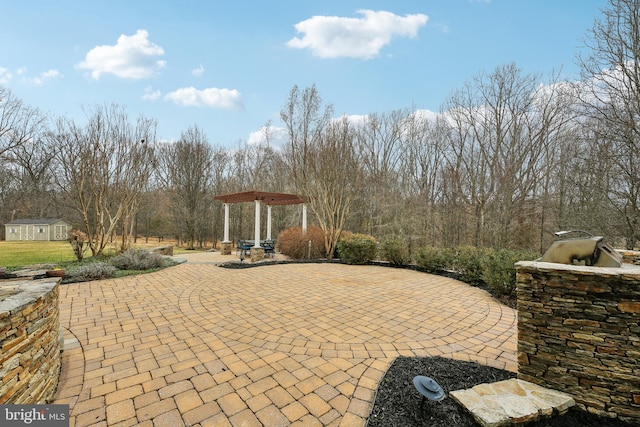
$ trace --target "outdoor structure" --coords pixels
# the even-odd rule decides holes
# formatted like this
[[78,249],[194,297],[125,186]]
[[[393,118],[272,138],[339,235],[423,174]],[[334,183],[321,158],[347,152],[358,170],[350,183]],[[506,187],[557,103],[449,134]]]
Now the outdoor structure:
[[531,261],[517,263],[518,329],[518,378],[573,395],[578,407],[590,412],[635,423],[640,423],[640,371],[637,366],[640,355],[640,266],[626,264],[613,268]]
[[69,223],[60,219],[19,219],[5,224],[5,239],[8,241],[63,241],[69,239],[69,234],[73,226]]
[[224,206],[224,235],[222,245],[222,255],[231,255],[232,243],[229,239],[229,206],[234,203],[251,202],[255,202],[255,222],[254,245],[251,249],[251,257],[252,261],[261,260],[264,256],[264,251],[260,244],[260,234],[261,226],[260,222],[261,214],[261,204],[267,205],[267,218],[266,239],[271,241],[271,208],[275,205],[285,205],[302,204],[302,229],[304,234],[307,227],[307,213],[305,200],[298,195],[282,193],[266,192],[252,190],[243,192],[215,196],[213,200],[218,200],[222,202]]
[[29,276],[22,280],[0,281],[0,404],[44,404],[52,401],[56,391],[61,367],[61,354],[59,308],[59,284],[62,278],[50,278],[35,280]]

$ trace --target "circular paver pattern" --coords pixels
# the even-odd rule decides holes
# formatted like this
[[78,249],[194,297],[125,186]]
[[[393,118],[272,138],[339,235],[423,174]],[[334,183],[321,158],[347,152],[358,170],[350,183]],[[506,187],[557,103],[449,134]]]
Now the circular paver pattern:
[[395,356],[442,356],[516,369],[516,312],[496,302],[485,292],[454,280],[403,269],[332,264],[283,264],[236,270],[218,267],[215,263],[225,260],[222,255],[207,253],[186,256],[188,263],[154,273],[110,280],[64,285],[60,287],[60,321],[65,330],[65,340],[76,344],[64,349],[62,372],[55,403],[70,403],[70,420],[74,426],[107,425],[288,425],[365,426],[379,381]]
[[482,323],[484,328],[495,328],[501,316],[490,316],[492,307],[485,292],[450,279],[407,270],[379,267],[345,266],[328,269],[322,264],[292,264],[260,267],[233,271],[234,279],[231,283],[204,280],[189,290],[190,310],[195,311],[207,325],[211,325],[210,331],[232,340],[249,343],[253,346],[304,354],[304,348],[356,351],[363,357],[373,356],[361,353],[381,350],[380,344],[389,344],[399,349],[415,348],[422,349],[442,345],[442,338],[452,345],[470,338],[466,332],[474,326]]

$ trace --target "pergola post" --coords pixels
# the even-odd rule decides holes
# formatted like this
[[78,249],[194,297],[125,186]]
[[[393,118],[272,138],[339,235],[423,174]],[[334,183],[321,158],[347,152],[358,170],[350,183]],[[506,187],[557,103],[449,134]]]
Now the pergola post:
[[224,208],[224,238],[223,242],[229,242],[229,203],[225,203],[223,204]]
[[221,251],[222,255],[231,255],[232,244],[229,239],[229,203],[224,203],[224,236],[223,241],[221,244]]
[[255,225],[254,242],[254,246],[250,250],[250,257],[253,262],[261,260],[264,258],[264,248],[260,244],[260,212],[261,200],[257,199],[255,201]]
[[307,208],[306,203],[303,203],[302,206],[302,234],[305,235],[307,230]]
[[272,207],[271,205],[267,205],[267,233],[266,237],[267,241],[272,239],[271,233],[272,223]]
[[254,248],[259,248],[260,246],[260,209],[261,201],[259,200],[255,200],[255,224],[254,231],[255,229],[254,238]]

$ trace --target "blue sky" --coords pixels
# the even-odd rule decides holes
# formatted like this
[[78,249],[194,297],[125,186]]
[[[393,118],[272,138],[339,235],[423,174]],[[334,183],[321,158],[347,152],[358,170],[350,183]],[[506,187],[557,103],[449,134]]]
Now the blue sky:
[[88,112],[96,105],[115,103],[123,105],[133,120],[141,114],[158,120],[158,138],[164,140],[178,139],[181,133],[196,123],[214,144],[232,147],[239,141],[255,142],[255,134],[268,121],[279,127],[279,113],[293,84],[304,88],[315,83],[323,99],[335,107],[336,114],[361,115],[412,107],[437,111],[450,93],[481,72],[513,62],[526,72],[547,74],[560,68],[566,81],[580,78],[575,58],[588,30],[606,5],[606,0],[307,0],[265,1],[163,0],[54,1],[3,0],[0,4],[0,84],[28,104],[54,116],[66,115],[83,123]]

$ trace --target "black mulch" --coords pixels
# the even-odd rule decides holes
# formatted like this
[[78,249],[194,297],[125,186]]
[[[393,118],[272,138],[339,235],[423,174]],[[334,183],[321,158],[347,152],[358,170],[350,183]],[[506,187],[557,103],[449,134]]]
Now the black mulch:
[[[447,427],[477,426],[471,415],[448,396],[440,402],[432,402],[427,400],[421,408],[421,396],[414,387],[412,381],[415,376],[420,375],[431,377],[442,386],[446,392],[470,388],[478,384],[495,382],[516,377],[514,373],[478,364],[437,357],[417,358],[399,357],[392,364],[380,383],[372,411],[368,420],[368,427],[412,426]],[[525,424],[534,427],[628,427],[632,425],[616,419],[604,418],[575,409],[571,409],[565,414]]]

